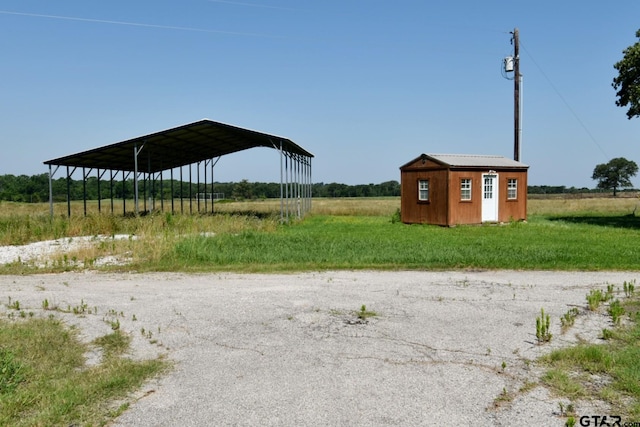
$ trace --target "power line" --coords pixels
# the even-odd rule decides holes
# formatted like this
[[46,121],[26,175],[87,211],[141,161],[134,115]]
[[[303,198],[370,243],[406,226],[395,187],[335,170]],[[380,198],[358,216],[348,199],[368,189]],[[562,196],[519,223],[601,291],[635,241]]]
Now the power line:
[[274,36],[262,34],[225,31],[205,29],[190,27],[172,26],[166,25],[150,24],[122,21],[118,21],[98,19],[67,16],[30,13],[0,10],[0,14],[42,18],[63,20],[105,24],[129,26],[184,31],[207,33],[233,35],[242,36],[261,37],[276,38],[279,36]]
[[533,63],[537,68],[568,109],[581,126],[605,157],[607,159],[611,159],[600,145],[584,123],[573,109],[551,80],[538,64],[533,57],[529,51],[520,42],[520,45],[527,54]]

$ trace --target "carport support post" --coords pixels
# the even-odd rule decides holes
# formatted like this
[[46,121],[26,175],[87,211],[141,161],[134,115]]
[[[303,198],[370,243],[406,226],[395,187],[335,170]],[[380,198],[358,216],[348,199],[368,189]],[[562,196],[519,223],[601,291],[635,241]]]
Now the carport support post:
[[113,216],[114,212],[114,202],[113,198],[114,192],[113,185],[114,177],[113,170],[110,170],[110,203],[111,213]]
[[87,183],[88,175],[91,173],[92,169],[91,167],[87,173],[86,170],[83,166],[82,170],[83,180],[83,197],[84,215],[86,218],[87,214]]
[[98,167],[97,172],[97,178],[98,178],[97,182],[98,202],[98,212],[101,213],[101,190],[100,181],[101,177],[100,170]]
[[135,207],[134,209],[136,217],[139,213],[138,198],[139,200],[138,185],[138,155],[137,144],[138,143],[134,144],[134,198],[134,202]]
[[153,211],[154,206],[155,176],[151,172],[147,171],[147,172],[143,173],[146,179],[145,184],[145,190],[144,194],[145,204],[144,211],[148,213]]
[[88,215],[87,214],[87,208],[86,189],[86,174],[84,166],[82,169],[83,183],[83,204],[84,216]]
[[161,169],[160,174],[160,206],[161,212],[164,212],[164,187],[163,176],[163,172]]
[[206,193],[207,187],[207,166],[209,161],[208,159],[204,161],[203,173],[204,171],[204,210],[205,214],[206,214],[208,210],[207,205]]
[[287,170],[288,170],[287,177],[287,184],[288,182],[287,189],[288,189],[287,194],[287,222],[291,214],[293,217],[294,187],[294,181],[293,183],[294,175],[293,176],[294,169],[293,160],[293,156],[292,152],[287,152],[288,165]]
[[53,193],[52,182],[53,176],[57,171],[59,166],[56,166],[55,170],[52,173],[52,165],[49,165],[49,195],[50,215],[51,219],[53,219],[53,213],[54,215],[53,208]]
[[214,211],[214,195],[213,197],[214,191],[214,167],[220,159],[220,155],[214,162],[213,158],[209,161],[211,161],[211,192],[212,196],[211,205],[211,212],[213,215]]
[[171,197],[171,213],[173,214],[175,213],[174,208],[174,186],[173,169],[171,169],[170,172],[170,179],[171,183],[170,187]]
[[289,176],[290,178],[289,171],[289,154],[287,151],[285,154],[285,217],[288,222],[289,216],[290,201],[289,198],[290,191],[289,184]]
[[134,144],[134,206],[134,210],[136,217],[139,213],[139,200],[138,177],[138,156],[146,143],[146,139],[138,151],[137,143]]
[[302,191],[302,184],[301,186],[302,180],[301,167],[302,157],[298,154],[296,154],[296,207],[298,210],[298,219],[302,218],[301,206],[300,205],[301,201],[300,198],[300,194]]
[[307,164],[306,162],[307,168],[307,202],[306,211],[304,212],[308,212],[311,210],[312,204],[313,191],[312,187],[313,183],[312,178],[312,174],[311,157],[307,157]]
[[148,198],[147,197],[147,190],[149,186],[150,188],[150,182],[149,173],[147,172],[141,172],[140,175],[143,179],[143,211],[147,211]]
[[49,195],[50,215],[51,220],[53,217],[53,204],[52,185],[52,167],[53,166],[49,165]]
[[[210,185],[211,191],[211,212],[213,215],[214,211],[214,167],[216,162],[217,164],[217,159],[214,164],[214,160],[213,157],[210,161],[211,167],[211,187]],[[218,159],[219,161],[219,156]]]
[[66,178],[67,184],[67,205],[68,217],[72,216],[71,215],[71,209],[70,204],[71,200],[70,189],[70,180],[71,180],[69,172],[69,168],[68,166],[66,167],[67,171],[67,180]]
[[150,209],[151,211],[155,210],[157,193],[156,190],[156,174],[154,173],[150,173],[151,178],[150,199]]
[[280,145],[279,149],[280,153],[280,196],[281,218],[281,222],[283,221],[284,217],[284,211],[283,190],[283,154],[282,141],[280,141]]
[[125,198],[126,188],[126,181],[125,172],[123,169],[122,174],[122,190],[123,210],[123,216],[126,216],[126,202]]
[[197,181],[196,190],[197,208],[197,212],[200,213],[200,200],[199,196],[200,190],[200,175],[201,161],[197,161]]

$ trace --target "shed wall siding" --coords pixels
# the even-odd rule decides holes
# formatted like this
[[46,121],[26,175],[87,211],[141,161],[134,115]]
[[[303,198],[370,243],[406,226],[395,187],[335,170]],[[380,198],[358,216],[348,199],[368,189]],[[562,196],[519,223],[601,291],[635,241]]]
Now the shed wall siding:
[[[439,164],[428,160],[423,164],[421,158],[401,168],[401,221],[408,224],[422,223],[447,226],[452,226],[466,224],[482,224],[483,174],[489,171],[466,169],[459,169],[451,170]],[[526,220],[527,204],[527,170],[512,169],[498,170],[498,222],[504,222]],[[422,202],[418,200],[418,180],[429,179],[429,202]],[[472,184],[470,201],[461,200],[461,179],[470,179]],[[517,179],[517,197],[514,201],[508,199],[508,179]]]
[[[401,218],[402,222],[410,224],[415,223],[425,223],[443,225],[447,225],[447,170],[427,170],[421,169],[415,170],[403,171],[401,181]],[[423,202],[418,200],[418,180],[429,180],[429,201]]]
[[[447,225],[472,224],[481,222],[482,179],[482,173],[475,171],[451,171],[450,175],[449,194],[449,216]],[[466,201],[461,200],[461,179],[471,179],[471,201]]]
[[[499,178],[499,221],[504,222],[526,220],[527,216],[526,212],[527,208],[527,173],[520,171],[505,171],[500,173]],[[517,179],[517,199],[511,200],[507,199],[508,183],[508,179]]]

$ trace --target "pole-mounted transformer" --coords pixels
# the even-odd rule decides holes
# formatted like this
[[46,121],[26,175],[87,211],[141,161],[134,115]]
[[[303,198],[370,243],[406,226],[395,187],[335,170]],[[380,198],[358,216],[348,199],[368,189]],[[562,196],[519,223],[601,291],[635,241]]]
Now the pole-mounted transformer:
[[508,56],[504,58],[503,63],[504,67],[504,71],[507,73],[515,71],[514,70],[514,59],[512,56]]

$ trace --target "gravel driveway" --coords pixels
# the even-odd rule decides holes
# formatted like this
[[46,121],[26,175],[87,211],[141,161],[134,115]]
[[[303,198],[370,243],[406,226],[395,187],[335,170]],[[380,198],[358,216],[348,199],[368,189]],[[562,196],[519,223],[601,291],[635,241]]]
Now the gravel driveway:
[[[550,350],[582,339],[595,340],[608,321],[604,315],[582,312],[571,330],[561,334],[559,318],[573,306],[584,307],[588,290],[639,278],[638,272],[543,272],[495,271],[411,272],[334,271],[298,274],[109,274],[92,272],[22,276],[0,276],[0,301],[19,300],[22,308],[39,312],[44,299],[62,308],[86,305],[99,313],[82,317],[57,312],[66,322],[79,325],[86,340],[111,332],[105,320],[107,313],[118,313],[122,329],[134,337],[132,357],[149,357],[164,353],[176,364],[170,373],[145,385],[128,411],[116,420],[115,426],[225,426],[310,426],[533,425],[562,426],[566,420],[558,416],[559,401],[540,386],[519,392],[526,381],[536,381],[541,370],[529,361]],[[542,308],[552,316],[552,342],[541,346],[535,343],[535,320]],[[578,414],[606,414],[606,407],[578,402]],[[377,314],[363,322],[355,315],[363,306]],[[498,398],[505,392],[514,399],[505,402]],[[0,312],[10,310],[3,303]]]

